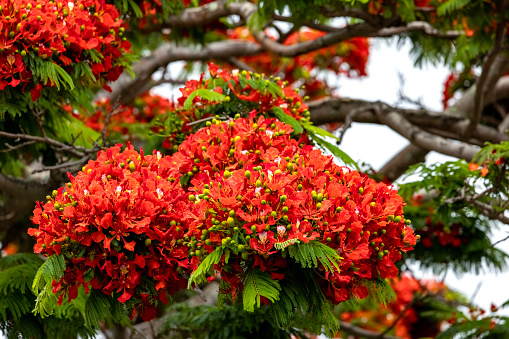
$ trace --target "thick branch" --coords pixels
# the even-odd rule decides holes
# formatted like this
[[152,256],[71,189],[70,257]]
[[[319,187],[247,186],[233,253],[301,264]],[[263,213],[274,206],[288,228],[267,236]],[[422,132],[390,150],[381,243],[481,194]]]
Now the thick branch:
[[53,147],[58,151],[66,152],[76,157],[83,157],[87,153],[91,153],[86,149],[80,146],[68,145],[63,143],[45,136],[42,137],[24,134],[19,134],[11,133],[0,131],[0,137],[3,137],[11,139],[20,140],[24,140],[31,141],[39,143],[47,144]]
[[368,37],[373,36],[378,29],[366,23],[360,23],[358,24],[349,25],[315,39],[290,45],[284,45],[270,38],[260,31],[253,31],[251,32],[256,41],[262,45],[264,49],[269,51],[279,56],[286,57],[293,57],[326,47],[327,47],[354,37]]
[[412,165],[420,162],[424,162],[426,154],[430,151],[413,144],[410,144],[385,164],[378,172],[379,173],[384,175],[389,181],[393,182],[398,178]]
[[37,181],[36,179],[29,179],[14,177],[0,173],[0,193],[7,196],[8,198],[17,199],[25,199],[28,197],[33,201],[41,199],[47,195],[51,190],[54,185],[54,183],[50,180],[46,182]]
[[449,31],[441,31],[435,28],[427,22],[419,21],[415,21],[407,24],[403,26],[396,27],[392,27],[384,28],[377,32],[373,37],[390,37],[411,32],[421,32],[428,35],[440,38],[455,39],[464,34],[464,31],[457,31],[453,30]]
[[[366,107],[366,110],[357,112],[353,118],[353,122],[372,123],[380,124],[383,123],[376,115],[372,108],[375,103],[362,100],[355,100],[347,98],[334,98],[331,97],[315,101],[308,104],[312,121],[318,125],[334,122],[345,121],[352,110],[357,110],[361,107]],[[435,112],[422,109],[405,109],[393,107],[379,101],[378,105],[381,109],[394,111],[402,115],[413,124],[421,128],[431,128],[450,132],[457,134],[456,139],[460,139],[462,136],[461,132],[469,122],[467,118],[450,113],[442,112]],[[495,143],[507,140],[507,136],[490,127],[478,125],[472,135],[474,138]],[[509,85],[509,80],[506,84]]]
[[138,63],[131,68],[135,74],[135,80],[130,76],[125,73],[115,82],[111,85],[112,93],[100,92],[99,97],[109,96],[113,103],[118,99],[124,103],[132,99],[131,93],[137,92],[137,89],[144,86],[151,78],[152,74],[161,67],[166,67],[169,63],[182,60],[187,61],[217,59],[226,59],[232,57],[255,55],[261,52],[262,48],[256,44],[250,42],[237,40],[229,40],[227,41],[213,42],[202,48],[197,48],[178,46],[174,43],[168,43],[163,45],[158,48],[149,56],[144,58]]
[[469,161],[479,152],[480,147],[473,146],[463,142],[449,140],[424,131],[412,124],[401,115],[393,111],[388,111],[384,112],[380,111],[377,114],[381,121],[398,133],[406,138],[411,142],[423,148],[434,150],[440,153]]
[[355,336],[357,336],[370,339],[401,339],[401,338],[390,335],[385,334],[383,335],[379,332],[372,331],[363,329],[355,326],[347,322],[341,321],[339,321],[340,326],[341,330],[346,332]]
[[[498,79],[503,73],[503,67],[493,67],[500,52],[501,52],[506,30],[506,21],[504,16],[502,14],[502,20],[498,25],[496,31],[495,44],[486,57],[483,65],[481,74],[476,84],[476,90],[474,98],[474,108],[470,117],[470,121],[464,133],[467,138],[472,133],[474,129],[480,122],[486,94],[491,91],[492,87]],[[506,13],[507,7],[509,2],[506,0],[501,0],[500,13]]]

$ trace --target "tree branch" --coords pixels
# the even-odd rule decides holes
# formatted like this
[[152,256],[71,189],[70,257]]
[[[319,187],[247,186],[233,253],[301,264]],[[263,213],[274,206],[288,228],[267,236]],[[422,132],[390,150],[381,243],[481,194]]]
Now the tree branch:
[[[383,123],[377,116],[372,108],[373,104],[385,110],[390,110],[399,113],[413,124],[421,128],[432,128],[456,134],[456,139],[461,139],[462,134],[460,133],[468,122],[467,118],[451,112],[435,112],[423,109],[405,109],[394,107],[381,102],[375,103],[367,101],[347,98],[336,98],[331,97],[307,103],[311,114],[311,119],[316,125],[320,125],[333,122],[346,121],[350,111],[357,110],[361,107],[365,107],[365,111],[358,111],[352,119],[354,122],[382,124]],[[507,140],[507,136],[490,127],[479,125],[476,128],[472,136],[477,139],[498,143],[502,141]]]
[[[495,67],[493,71],[492,70],[494,64],[500,52],[501,52],[506,30],[506,20],[504,15],[502,15],[502,20],[497,26],[496,31],[495,44],[486,57],[483,65],[481,74],[476,84],[476,87],[474,99],[474,108],[470,116],[470,121],[464,133],[467,138],[472,133],[474,129],[481,121],[482,110],[484,106],[484,102],[487,92],[491,91],[490,77],[497,79],[503,74],[502,71],[503,67]],[[509,2],[506,0],[502,0],[499,13],[506,13]],[[494,84],[493,79],[491,82]],[[493,72],[495,74],[489,74]]]
[[384,28],[380,30],[375,34],[371,37],[391,37],[397,35],[413,32],[421,32],[427,35],[436,37],[438,38],[455,39],[464,34],[464,31],[457,31],[453,30],[447,31],[441,31],[435,28],[427,22],[421,21],[416,21],[408,23],[404,26],[392,27]]
[[504,223],[509,225],[509,217],[506,217],[503,212],[496,212],[492,206],[485,203],[479,201],[467,196],[464,200],[470,203],[474,206],[478,208],[480,212],[489,218],[493,220],[498,220]]
[[341,330],[346,332],[355,336],[358,336],[369,339],[401,339],[401,338],[386,334],[383,335],[379,332],[372,331],[363,329],[353,325],[347,322],[341,321],[339,321],[340,328]]
[[462,142],[456,141],[452,141],[424,131],[412,124],[400,114],[393,111],[387,110],[384,112],[378,108],[377,113],[378,118],[392,129],[413,143],[425,149],[431,149],[443,154],[449,155],[454,157],[471,161],[481,148]]
[[151,55],[144,58],[132,67],[135,76],[135,80],[124,72],[117,81],[111,84],[112,92],[108,93],[104,91],[100,91],[96,98],[109,97],[113,102],[119,100],[123,103],[129,102],[132,98],[131,93],[135,93],[139,88],[144,86],[151,79],[151,75],[161,67],[165,67],[169,64],[176,61],[202,61],[212,59],[226,59],[232,57],[256,55],[262,51],[261,47],[254,43],[246,41],[234,40],[213,42],[202,48],[177,46],[176,44],[171,42],[158,47]]
[[24,134],[4,132],[0,130],[0,137],[5,137],[10,139],[25,140],[49,145],[53,147],[58,151],[66,152],[73,156],[78,157],[82,157],[86,154],[95,151],[78,146],[73,145],[69,145],[47,137],[46,136],[42,137]]
[[418,146],[411,143],[407,146],[395,156],[386,163],[378,172],[386,177],[389,181],[393,182],[398,178],[412,165],[421,162],[425,162],[425,157],[429,151]]

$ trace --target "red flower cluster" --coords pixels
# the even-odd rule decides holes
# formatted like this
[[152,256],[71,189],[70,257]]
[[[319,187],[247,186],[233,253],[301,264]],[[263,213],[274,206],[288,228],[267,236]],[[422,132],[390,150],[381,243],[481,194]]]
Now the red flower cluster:
[[[326,91],[329,87],[326,83],[310,76],[313,71],[327,69],[332,71],[337,74],[345,74],[348,76],[367,76],[366,67],[369,54],[369,42],[367,38],[356,37],[345,41],[335,45],[324,48],[287,60],[279,57],[267,52],[250,57],[241,57],[240,60],[244,62],[256,70],[257,72],[269,74],[277,74],[284,70],[284,80],[288,81],[290,84],[294,84],[298,79],[306,79],[304,92],[312,98],[317,99],[327,95]],[[322,37],[326,33],[308,28],[304,28],[299,31],[293,33],[285,40],[284,44],[289,45],[312,40]],[[226,36],[230,39],[235,39],[255,41],[251,35],[249,29],[245,27],[239,27],[226,32]]]
[[386,186],[347,168],[335,165],[330,157],[322,155],[320,151],[290,138],[291,127],[276,120],[261,117],[225,122],[215,121],[211,127],[205,128],[190,136],[171,158],[181,175],[192,177],[188,200],[195,202],[196,220],[191,224],[184,242],[191,248],[192,263],[195,268],[207,254],[221,246],[231,250],[230,258],[217,264],[215,268],[230,285],[230,290],[234,297],[242,287],[243,266],[248,263],[272,274],[273,279],[284,279],[285,258],[281,256],[282,249],[300,242],[318,241],[334,249],[342,258],[339,271],[330,272],[322,268],[317,278],[326,297],[336,304],[349,298],[353,295],[362,298],[367,296],[367,288],[362,284],[371,279],[395,277],[398,271],[393,263],[401,258],[401,253],[410,250],[417,241],[412,229],[406,226],[402,214],[403,201],[394,191]]
[[[428,317],[423,322],[423,318],[419,316],[421,306],[419,302],[414,302],[410,307],[409,305],[418,294],[429,293],[445,295],[449,289],[442,283],[431,280],[427,281],[419,280],[408,274],[404,274],[399,278],[390,279],[390,284],[396,295],[396,299],[392,301],[384,308],[379,305],[375,305],[375,307],[353,312],[345,312],[340,315],[343,321],[351,322],[360,327],[369,330],[381,332],[392,325],[394,319],[399,318],[394,327],[394,334],[398,337],[407,339],[414,338],[428,337],[433,338],[439,333],[441,321],[430,322]],[[424,310],[430,312],[429,308]]]
[[95,79],[100,82],[116,80],[124,68],[121,59],[123,53],[129,51],[130,43],[122,38],[123,31],[122,22],[115,7],[98,0],[76,0],[72,2],[9,0],[0,0],[0,91],[7,86],[16,87],[20,86],[23,92],[28,84],[34,101],[39,97],[43,86],[52,87],[56,85],[50,81],[41,81],[37,71],[30,67],[42,67],[33,60],[48,60],[63,68],[67,73],[72,74],[77,64],[88,65]]
[[[111,116],[107,130],[108,133],[119,133],[123,135],[132,136],[131,128],[138,124],[149,124],[155,118],[164,114],[169,113],[174,111],[174,104],[166,98],[146,92],[135,99],[133,103],[129,105],[125,105],[121,106],[117,109],[118,113]],[[86,126],[100,132],[103,129],[105,120],[107,116],[113,109],[109,99],[104,99],[99,101],[95,102],[96,109],[93,115],[79,115],[78,118],[84,122]]]
[[90,287],[101,290],[108,295],[113,295],[122,303],[134,297],[143,304],[143,318],[153,317],[154,305],[158,299],[166,303],[166,293],[172,294],[179,289],[186,286],[186,280],[179,274],[189,267],[188,249],[178,241],[187,230],[190,219],[184,193],[179,182],[169,176],[172,164],[158,152],[150,156],[139,154],[130,146],[121,153],[119,145],[98,153],[97,161],[90,161],[76,177],[69,175],[70,183],[52,194],[44,205],[37,203],[32,220],[39,228],[29,230],[29,234],[36,237],[35,252],[47,255],[61,254],[65,255],[67,266],[63,278],[54,282],[53,292],[60,294],[60,303],[65,293],[71,300],[77,296],[77,288],[83,284],[87,292]]
[[458,223],[455,223],[446,228],[442,222],[438,222],[432,225],[431,218],[427,217],[426,220],[426,224],[427,226],[417,232],[421,236],[421,240],[422,246],[429,248],[433,246],[433,239],[437,239],[441,246],[446,246],[451,245],[454,247],[458,247],[464,244],[468,243],[468,237],[462,236],[462,225]]
[[[213,267],[228,284],[233,296],[242,290],[243,266],[250,265],[270,273],[273,279],[284,280],[287,262],[281,251],[298,243],[319,242],[333,249],[342,258],[338,264],[340,269],[331,271],[320,265],[316,277],[325,296],[335,304],[348,299],[352,296],[363,298],[368,294],[364,284],[371,279],[395,277],[398,271],[393,263],[415,244],[416,238],[402,216],[403,201],[394,190],[354,171],[334,164],[331,157],[325,156],[311,146],[290,138],[291,127],[277,120],[251,117],[222,122],[215,120],[212,126],[202,129],[187,139],[173,156],[162,158],[158,152],[151,156],[140,155],[129,146],[123,153],[118,146],[99,153],[97,161],[90,161],[76,177],[70,176],[70,183],[53,194],[43,206],[37,204],[32,222],[39,224],[39,229],[30,229],[29,234],[37,237],[36,252],[50,255],[63,253],[66,257],[67,267],[63,278],[54,283],[54,292],[75,299],[79,285],[100,289],[108,295],[113,293],[122,303],[134,296],[148,310],[153,310],[152,301],[161,300],[186,284],[178,272],[195,270],[207,255],[220,246],[231,253]],[[179,183],[190,179],[190,186],[183,190]],[[153,316],[153,311],[144,314],[147,319]],[[90,280],[85,278],[91,271],[94,277]],[[149,276],[150,284],[140,278]]]
[[[192,133],[192,127],[187,123],[213,116],[218,112],[223,112],[227,109],[220,109],[221,105],[226,106],[235,104],[237,112],[256,110],[259,115],[267,115],[275,107],[279,108],[286,114],[298,120],[305,121],[309,120],[309,111],[301,96],[285,82],[278,78],[263,80],[263,75],[244,71],[240,72],[235,70],[221,69],[213,63],[209,63],[210,79],[204,80],[204,74],[201,75],[200,80],[187,80],[185,87],[180,89],[182,95],[177,102],[181,109],[177,109],[174,115],[180,127],[171,129],[171,135],[166,140],[162,147],[169,148],[175,147],[183,141],[180,137]],[[223,102],[212,101],[200,96],[195,96],[194,92],[200,89],[208,89],[227,96]],[[192,94],[192,108],[188,110],[183,109],[185,103]]]

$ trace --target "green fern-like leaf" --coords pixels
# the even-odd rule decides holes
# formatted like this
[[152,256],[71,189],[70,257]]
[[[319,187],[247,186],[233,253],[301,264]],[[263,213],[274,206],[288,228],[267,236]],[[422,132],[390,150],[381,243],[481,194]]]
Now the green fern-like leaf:
[[316,280],[316,276],[313,269],[304,269],[297,263],[289,259],[285,274],[285,278],[280,283],[281,288],[279,300],[270,304],[270,314],[278,326],[284,328],[295,327],[297,323],[299,327],[308,330],[312,333],[321,333],[323,329],[331,336],[339,329],[337,318],[333,311],[333,306],[324,296]]
[[0,258],[0,270],[4,271],[9,268],[24,264],[32,264],[40,266],[44,262],[39,255],[31,253],[18,253],[6,256]]
[[32,288],[37,295],[41,289],[49,283],[50,285],[53,280],[58,280],[62,277],[64,272],[66,268],[65,259],[63,255],[52,255],[43,263],[37,272],[32,285]]
[[261,271],[257,269],[250,269],[246,274],[244,283],[243,298],[243,306],[245,311],[252,312],[255,310],[255,304],[259,309],[261,301],[261,297],[264,297],[268,299],[272,302],[279,300],[279,292],[281,288],[277,280],[272,279],[269,273]]
[[304,267],[313,268],[317,267],[319,262],[329,271],[339,271],[339,267],[338,262],[342,259],[335,250],[317,241],[311,241],[308,243],[302,243],[295,244],[289,247],[288,248],[290,256]]
[[7,268],[1,270],[0,275],[0,295],[2,294],[7,295],[18,289],[21,293],[25,293],[25,291],[29,291],[33,280],[40,265],[39,263],[29,262],[15,266],[11,266]]
[[224,252],[224,248],[218,247],[206,257],[195,271],[190,276],[188,284],[189,289],[193,283],[199,284],[207,281],[206,276],[213,274],[213,266],[219,262]]
[[437,10],[437,14],[440,16],[449,14],[462,8],[469,4],[472,1],[468,0],[450,0],[438,6]]
[[38,270],[33,281],[32,289],[37,296],[35,307],[33,311],[34,314],[40,314],[43,318],[52,314],[57,301],[56,295],[52,292],[52,280],[58,280],[62,277],[66,267],[65,260],[63,255],[51,255],[41,266]]
[[388,284],[386,280],[378,277],[375,281],[367,283],[366,286],[368,288],[369,294],[377,303],[382,304],[386,307],[391,300],[396,299],[396,295],[392,287]]
[[336,146],[322,138],[325,137],[331,137],[337,140],[337,138],[328,132],[322,129],[307,123],[304,127],[313,141],[321,148],[329,151],[346,165],[354,167],[358,172],[360,169],[357,163],[347,154]]
[[43,318],[47,317],[53,314],[53,310],[57,304],[57,300],[56,296],[52,291],[52,283],[47,283],[42,289],[38,291],[35,306],[32,312],[36,315],[40,315]]
[[187,110],[191,109],[193,101],[195,97],[199,96],[206,100],[213,102],[220,102],[224,100],[225,99],[225,95],[215,92],[215,91],[203,88],[199,88],[201,89],[197,89],[191,93],[184,103],[184,109]]
[[24,315],[30,312],[33,306],[32,300],[28,298],[31,294],[26,295],[18,290],[14,290],[6,294],[0,294],[0,322],[5,322],[18,319]]
[[99,327],[98,321],[100,320],[104,321],[110,313],[110,303],[108,298],[102,291],[93,289],[91,292],[86,302],[85,307],[85,324],[91,328],[95,328]]
[[274,247],[278,250],[282,250],[289,246],[293,244],[301,242],[298,239],[294,238],[295,239],[290,239],[283,242],[276,242],[274,245]]

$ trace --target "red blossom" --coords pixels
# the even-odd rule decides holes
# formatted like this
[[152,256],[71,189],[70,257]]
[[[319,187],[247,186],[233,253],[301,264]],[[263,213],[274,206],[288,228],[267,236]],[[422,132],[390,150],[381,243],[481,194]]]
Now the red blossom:
[[[186,235],[193,249],[191,256],[199,259],[196,265],[209,253],[219,246],[231,249],[229,263],[238,263],[239,271],[235,273],[229,264],[227,271],[229,276],[242,276],[241,263],[253,260],[256,266],[269,271],[266,260],[276,260],[283,248],[299,242],[319,241],[335,249],[342,258],[339,272],[328,272],[322,267],[324,279],[317,277],[327,298],[335,303],[347,300],[352,296],[365,297],[367,292],[361,283],[366,280],[395,277],[398,271],[394,263],[401,258],[401,253],[412,249],[416,242],[416,237],[403,219],[403,201],[394,190],[352,170],[335,165],[331,157],[324,156],[320,151],[290,138],[291,127],[276,120],[260,117],[253,119],[240,118],[230,122],[219,122],[192,135],[182,144],[172,158],[179,175],[193,177],[187,190],[197,218],[192,222]],[[219,273],[224,274],[223,266],[218,266]],[[234,294],[238,293],[233,285],[230,290]]]
[[[4,90],[6,86],[17,88],[21,85],[21,91],[30,88],[32,100],[37,100],[40,95],[41,87],[52,87],[57,84],[33,76],[35,70],[31,69],[30,56],[35,57],[40,62],[53,62],[70,74],[77,64],[90,64],[92,74],[99,83],[116,80],[123,68],[121,59],[122,54],[129,51],[130,45],[128,41],[122,41],[122,22],[117,11],[114,6],[99,0],[78,0],[71,2],[56,2],[45,1],[41,2],[20,0],[0,0],[1,15],[5,18],[0,23],[0,90]],[[39,62],[37,67],[44,67]],[[97,63],[97,58],[103,59]]]
[[[63,278],[54,283],[54,292],[62,295],[67,292],[69,299],[75,298],[78,285],[83,285],[88,289],[89,285],[109,295],[114,294],[119,301],[124,302],[134,297],[139,300],[166,300],[166,293],[172,294],[186,285],[186,281],[180,274],[182,269],[186,270],[189,266],[188,249],[177,241],[185,233],[190,221],[187,205],[182,202],[185,194],[178,181],[170,175],[172,164],[158,152],[148,156],[138,153],[130,145],[122,152],[119,145],[98,153],[97,161],[89,161],[75,177],[69,175],[70,183],[56,191],[44,204],[38,202],[31,220],[40,227],[29,229],[29,234],[36,238],[35,252],[50,255],[61,253],[82,253],[77,257],[66,262],[67,266]],[[141,285],[141,276],[151,279],[159,292],[153,295]],[[90,268],[93,272],[94,279],[87,283],[82,277]],[[143,316],[147,317],[154,312],[147,311]]]

